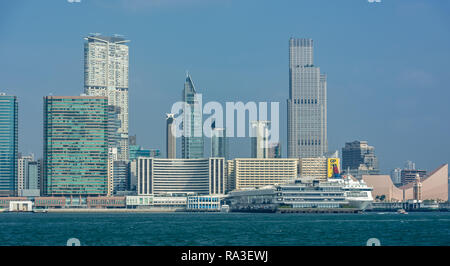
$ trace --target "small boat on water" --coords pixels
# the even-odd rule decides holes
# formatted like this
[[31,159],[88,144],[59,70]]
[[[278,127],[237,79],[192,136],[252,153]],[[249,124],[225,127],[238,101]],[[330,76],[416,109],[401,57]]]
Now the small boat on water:
[[230,209],[229,205],[222,205],[221,208],[221,212],[227,213],[231,210]]
[[34,208],[33,213],[46,213],[49,212],[45,209],[35,209]]
[[402,214],[408,214],[408,212],[407,212],[403,209],[399,209],[398,208],[397,213]]

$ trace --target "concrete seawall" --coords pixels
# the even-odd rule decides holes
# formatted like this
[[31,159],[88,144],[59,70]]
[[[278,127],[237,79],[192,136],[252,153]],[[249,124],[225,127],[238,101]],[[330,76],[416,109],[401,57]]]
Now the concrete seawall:
[[187,210],[183,209],[163,208],[141,209],[87,209],[89,208],[81,209],[73,209],[65,208],[63,209],[47,209],[46,211],[49,213],[159,213],[180,212],[184,212]]

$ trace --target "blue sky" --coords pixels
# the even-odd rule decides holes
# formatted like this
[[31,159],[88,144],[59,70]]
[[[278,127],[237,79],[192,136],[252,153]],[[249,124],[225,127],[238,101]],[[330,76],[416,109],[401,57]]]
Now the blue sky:
[[[19,150],[25,153],[34,152],[38,157],[42,156],[42,97],[48,95],[77,95],[83,92],[83,37],[90,33],[123,34],[130,40],[130,134],[137,134],[139,144],[149,148],[160,148],[164,153],[164,115],[175,101],[180,100],[186,69],[191,74],[198,90],[203,94],[203,101],[279,101],[281,110],[280,132],[283,151],[286,155],[286,100],[288,96],[288,40],[291,36],[311,38],[315,40],[315,62],[328,76],[328,137],[330,150],[341,149],[346,141],[365,140],[374,145],[383,171],[402,166],[406,160],[415,161],[418,168],[432,170],[450,159],[449,119],[450,77],[450,2],[438,0],[384,0],[380,3],[370,3],[366,0],[296,0],[288,1],[242,0],[83,0],[79,3],[70,3],[66,0],[27,1],[18,0],[0,2],[0,91],[19,96]],[[249,141],[240,139],[232,141],[230,149],[233,156],[246,157],[250,155]]]

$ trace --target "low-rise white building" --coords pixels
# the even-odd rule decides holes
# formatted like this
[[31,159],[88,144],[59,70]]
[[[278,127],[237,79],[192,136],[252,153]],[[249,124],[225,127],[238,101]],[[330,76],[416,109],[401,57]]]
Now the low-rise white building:
[[149,208],[153,207],[168,208],[186,208],[187,201],[187,197],[183,196],[166,196],[144,195],[139,196],[126,196],[126,208]]
[[32,201],[10,201],[9,204],[9,211],[12,212],[31,212],[33,209],[33,205]]
[[214,195],[211,195],[207,196],[188,196],[187,199],[187,210],[194,211],[220,211],[221,207],[221,199],[223,196]]

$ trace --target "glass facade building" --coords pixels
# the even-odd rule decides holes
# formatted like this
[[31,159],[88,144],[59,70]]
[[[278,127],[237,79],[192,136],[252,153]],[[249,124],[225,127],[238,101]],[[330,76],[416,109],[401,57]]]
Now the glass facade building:
[[4,94],[0,94],[0,196],[15,196],[17,191],[17,177],[18,147],[18,106],[17,97]]
[[182,137],[182,158],[187,159],[204,158],[204,148],[202,111],[201,95],[196,92],[193,82],[190,76],[188,75],[185,82],[184,86],[183,95],[183,102],[185,103],[183,113],[184,114],[183,127],[184,133]]
[[69,196],[73,195],[88,196],[106,195],[108,190],[108,97],[86,96],[46,96],[44,100],[44,186],[43,190],[46,195],[57,196]]

